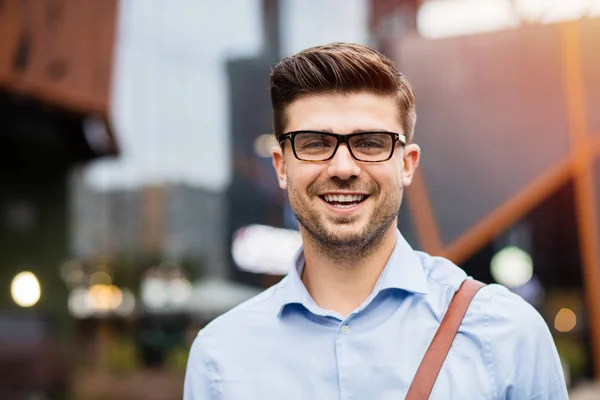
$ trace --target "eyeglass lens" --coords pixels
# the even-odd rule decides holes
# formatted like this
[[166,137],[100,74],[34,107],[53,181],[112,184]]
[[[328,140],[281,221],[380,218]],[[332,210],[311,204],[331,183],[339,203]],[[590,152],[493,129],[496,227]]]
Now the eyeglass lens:
[[[389,158],[394,142],[392,137],[385,133],[378,133],[370,132],[353,136],[349,140],[350,151],[356,159],[363,161],[382,161]],[[328,159],[332,156],[336,149],[337,143],[337,138],[331,135],[308,132],[297,133],[294,139],[294,145],[297,157],[303,160],[310,161],[320,161]]]

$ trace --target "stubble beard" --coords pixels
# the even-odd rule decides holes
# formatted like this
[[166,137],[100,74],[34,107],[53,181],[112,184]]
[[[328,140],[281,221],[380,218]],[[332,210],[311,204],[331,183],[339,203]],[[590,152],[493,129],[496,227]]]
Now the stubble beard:
[[[403,190],[401,186],[396,190],[384,194],[372,184],[370,190],[366,190],[372,198],[366,201],[384,199],[374,209],[366,224],[358,232],[354,226],[356,222],[356,216],[338,216],[334,218],[327,218],[308,202],[315,201],[321,201],[315,194],[324,192],[317,187],[309,187],[307,191],[308,196],[302,196],[295,188],[288,175],[288,194],[291,208],[301,227],[307,234],[304,239],[309,241],[323,256],[340,263],[350,264],[371,254],[381,245],[385,234],[397,218],[402,199]],[[332,180],[326,185],[333,190],[365,191],[356,189],[358,185],[350,181]]]

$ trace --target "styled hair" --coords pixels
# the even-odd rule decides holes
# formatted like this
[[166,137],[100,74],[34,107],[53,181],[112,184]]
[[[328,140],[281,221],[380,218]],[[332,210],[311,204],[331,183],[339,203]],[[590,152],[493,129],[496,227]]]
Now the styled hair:
[[408,142],[412,142],[416,120],[415,94],[408,80],[397,69],[391,60],[379,52],[369,47],[357,44],[337,42],[306,49],[296,54],[283,59],[274,66],[270,75],[270,91],[273,110],[273,127],[276,138],[283,134],[287,123],[287,111],[292,102],[300,97],[321,94],[350,94],[365,92],[396,97],[402,126]]

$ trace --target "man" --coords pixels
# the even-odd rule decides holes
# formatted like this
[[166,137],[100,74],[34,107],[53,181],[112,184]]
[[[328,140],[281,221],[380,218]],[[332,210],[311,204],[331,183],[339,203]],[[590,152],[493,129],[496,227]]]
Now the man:
[[[396,227],[404,188],[410,184],[419,162],[420,148],[412,142],[416,118],[414,93],[407,79],[398,72],[390,60],[366,46],[338,43],[308,49],[281,61],[273,69],[270,80],[274,119],[274,132],[280,145],[271,153],[280,187],[288,192],[290,204],[298,220],[303,245],[294,258],[289,274],[278,284],[212,322],[199,333],[191,349],[185,383],[185,399],[404,399],[421,361],[457,289],[469,277],[450,261],[412,250]],[[558,353],[544,320],[530,305],[498,284],[482,287],[471,303],[432,390],[431,399],[568,399]]]

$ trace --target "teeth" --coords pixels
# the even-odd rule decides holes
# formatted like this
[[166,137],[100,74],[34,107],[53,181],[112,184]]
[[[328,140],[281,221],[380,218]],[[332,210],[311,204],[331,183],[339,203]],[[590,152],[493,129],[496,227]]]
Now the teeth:
[[331,202],[348,203],[359,202],[363,200],[364,200],[365,196],[363,195],[325,195],[324,198],[327,203]]

